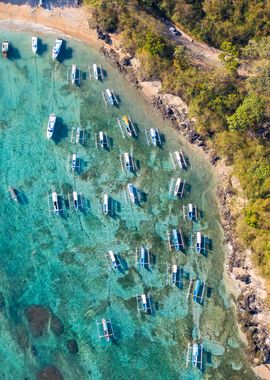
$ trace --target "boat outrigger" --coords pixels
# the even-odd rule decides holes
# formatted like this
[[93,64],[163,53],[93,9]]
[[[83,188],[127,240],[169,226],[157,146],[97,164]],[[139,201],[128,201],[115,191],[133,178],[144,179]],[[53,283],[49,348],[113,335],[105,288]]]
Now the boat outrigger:
[[16,202],[18,202],[18,196],[16,191],[14,187],[10,186],[9,185],[8,190],[12,199]]
[[53,48],[52,55],[53,60],[55,60],[58,56],[60,52],[63,41],[62,39],[56,39],[55,44]]
[[53,113],[51,114],[50,114],[48,123],[47,128],[47,137],[48,139],[52,138],[54,131],[56,121],[56,117],[54,113]]
[[4,41],[3,43],[2,41],[2,54],[4,58],[7,58],[9,49],[9,43],[8,41]]
[[188,349],[186,362],[186,366],[187,368],[190,362],[191,362],[193,367],[199,367],[202,371],[203,363],[203,344],[196,343],[190,344],[189,342]]
[[[102,318],[101,322],[98,322],[96,321],[97,326],[98,334],[99,339],[104,338],[108,343],[112,337],[113,338],[115,339],[115,336],[112,325],[111,320],[107,320],[104,318]],[[99,328],[100,324],[102,327],[102,332],[101,334]]]
[[38,38],[35,36],[33,36],[32,39],[32,50],[35,55],[37,53],[38,45]]

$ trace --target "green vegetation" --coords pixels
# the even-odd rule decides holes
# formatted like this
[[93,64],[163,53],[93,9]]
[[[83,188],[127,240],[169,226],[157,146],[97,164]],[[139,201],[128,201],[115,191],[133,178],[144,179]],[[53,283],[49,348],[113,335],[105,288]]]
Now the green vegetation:
[[[145,79],[161,79],[164,90],[180,96],[188,103],[191,115],[197,119],[196,128],[227,162],[234,165],[234,171],[239,179],[248,200],[245,210],[237,222],[238,234],[246,244],[252,248],[255,260],[264,274],[270,277],[270,242],[269,235],[270,225],[269,221],[270,211],[270,132],[269,111],[270,89],[270,4],[268,0],[192,0],[84,0],[93,8],[94,22],[104,29],[121,33],[124,44],[131,54],[137,56],[141,62],[141,77]],[[171,39],[166,26],[160,21],[161,17],[168,17],[183,28],[189,34],[223,50],[220,57],[224,64],[223,68],[203,67],[194,62],[188,51]],[[248,63],[250,75],[241,77],[238,72],[239,65],[243,60]]]

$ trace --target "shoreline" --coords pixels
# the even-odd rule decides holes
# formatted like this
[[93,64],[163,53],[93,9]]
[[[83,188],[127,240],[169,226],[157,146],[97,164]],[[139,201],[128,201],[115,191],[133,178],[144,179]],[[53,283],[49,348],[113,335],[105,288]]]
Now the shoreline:
[[[160,113],[163,118],[171,122],[172,126],[193,145],[194,149],[198,149],[214,167],[215,175],[218,180],[216,192],[216,197],[221,219],[221,223],[224,233],[224,240],[228,252],[225,259],[224,268],[224,275],[226,282],[229,282],[228,291],[234,295],[239,324],[241,320],[240,326],[246,325],[246,331],[239,332],[245,335],[249,350],[256,352],[254,348],[264,351],[270,349],[270,341],[267,336],[270,319],[269,309],[265,305],[266,292],[265,281],[253,270],[251,262],[251,252],[242,249],[236,235],[233,227],[235,216],[232,211],[232,203],[240,199],[242,189],[232,174],[232,167],[227,166],[193,129],[194,121],[188,118],[188,106],[177,96],[161,93],[161,82],[142,81],[139,76],[140,63],[136,58],[130,57],[123,47],[119,36],[112,36],[112,46],[108,46],[98,40],[95,30],[89,28],[88,21],[89,17],[83,8],[66,8],[60,9],[56,8],[53,12],[40,8],[32,8],[27,5],[0,4],[0,27],[18,31],[22,30],[30,31],[37,30],[42,33],[60,33],[68,37],[95,47],[118,68],[121,73],[140,90],[145,99]],[[257,361],[258,366],[254,368],[257,363],[253,363],[253,368],[256,374],[264,379],[270,379],[270,367]],[[264,333],[263,338],[255,331],[255,327]],[[239,192],[235,196],[234,191]]]

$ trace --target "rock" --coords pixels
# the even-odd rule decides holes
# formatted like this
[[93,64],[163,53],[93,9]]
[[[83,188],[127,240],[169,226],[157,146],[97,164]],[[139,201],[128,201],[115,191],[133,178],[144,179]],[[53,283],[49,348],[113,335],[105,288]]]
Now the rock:
[[78,344],[77,344],[76,340],[72,339],[70,340],[68,340],[66,345],[67,345],[68,352],[71,354],[77,354],[79,350],[78,348]]
[[37,377],[36,375],[37,380],[64,380],[64,379],[60,371],[54,366],[46,366],[48,367],[44,367],[41,371],[38,372]]
[[62,334],[64,330],[64,327],[61,321],[58,317],[54,315],[48,307],[37,305],[31,305],[25,309],[25,313],[29,326],[31,332],[33,336],[37,337],[42,336],[47,329],[50,320],[50,327],[54,334],[58,336]]

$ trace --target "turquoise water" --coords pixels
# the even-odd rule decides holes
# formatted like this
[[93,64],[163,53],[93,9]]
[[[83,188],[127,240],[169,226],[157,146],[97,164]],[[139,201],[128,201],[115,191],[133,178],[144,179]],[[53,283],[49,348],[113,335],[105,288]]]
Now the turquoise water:
[[[1,112],[0,117],[1,222],[0,290],[1,294],[0,357],[5,364],[0,371],[0,379],[35,379],[38,372],[47,365],[53,365],[59,369],[64,379],[254,379],[248,366],[236,327],[233,303],[226,291],[223,279],[224,250],[214,195],[215,182],[210,165],[157,116],[131,86],[97,52],[82,44],[67,40],[61,62],[52,63],[51,52],[55,37],[51,34],[41,36],[42,52],[34,58],[31,49],[31,37],[28,33],[1,32],[1,40],[7,39],[13,43],[13,57],[0,63]],[[61,320],[64,329],[55,333],[51,319],[45,323],[39,336],[31,331],[26,312],[32,304],[50,308],[50,313]],[[203,371],[186,366],[187,346],[193,339],[204,343]],[[191,296],[187,301],[189,278],[205,280],[207,286],[204,305],[194,303]],[[184,253],[168,250],[167,232],[180,225],[187,248]],[[117,123],[123,114],[129,114],[139,131],[138,139],[123,138]],[[199,230],[210,239],[211,245],[206,256],[196,254],[190,245],[192,235]],[[150,270],[137,268],[135,264],[135,251],[142,245],[147,246],[155,259]],[[103,318],[111,319],[116,339],[109,343],[98,339],[96,322]],[[168,285],[167,266],[175,263],[184,268],[183,290]],[[144,292],[152,296],[154,316],[137,313],[136,296]],[[146,145],[144,129],[158,127],[165,140],[162,149]],[[185,197],[181,200],[169,196],[170,180],[179,176],[187,181]],[[60,217],[49,212],[48,200],[53,189],[61,195],[64,211]],[[188,170],[174,170],[169,153],[182,149],[189,162]],[[88,79],[88,67],[94,63],[101,63],[107,73],[104,83]],[[126,151],[132,154],[137,164],[137,173],[127,173],[121,170],[121,155]],[[80,88],[67,83],[67,71],[73,62],[80,67],[82,80]],[[84,210],[77,212],[67,207],[68,194],[75,189],[82,195]],[[46,140],[46,126],[50,112],[55,112],[58,118],[55,142]],[[121,101],[118,107],[105,107],[101,93],[107,87],[113,89]],[[182,206],[190,202],[196,204],[200,218],[196,224],[184,219]],[[143,195],[140,205],[131,205],[124,191],[130,181]],[[111,248],[122,260],[122,271],[109,270],[105,255]],[[111,143],[110,150],[95,148],[95,133],[101,130],[106,131]],[[79,125],[87,131],[86,146],[76,145],[72,139],[72,130]],[[102,197],[105,192],[109,194],[115,206],[114,216],[102,215]],[[81,174],[71,172],[69,159],[75,151],[81,162]],[[10,184],[18,190],[21,201],[19,205],[8,198],[7,188]],[[67,342],[70,338],[76,340],[79,352],[75,354],[68,353]]]

